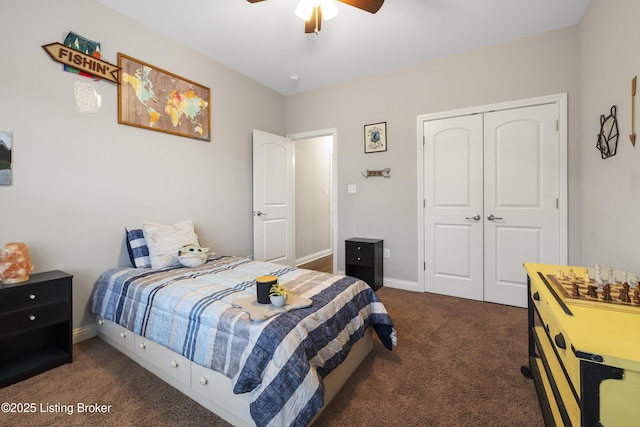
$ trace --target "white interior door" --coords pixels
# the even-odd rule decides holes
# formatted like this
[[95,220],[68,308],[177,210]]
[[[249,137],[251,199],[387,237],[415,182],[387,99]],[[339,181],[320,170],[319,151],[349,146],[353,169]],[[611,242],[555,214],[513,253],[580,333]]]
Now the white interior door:
[[424,227],[425,249],[425,291],[453,296],[479,300],[483,299],[483,168],[482,115],[474,115],[424,122],[424,163],[425,223]]
[[294,236],[294,228],[295,224],[294,215],[294,145],[291,139],[257,130],[253,130],[253,243],[254,259],[260,261],[268,261],[291,266],[295,265]]
[[558,143],[557,128],[558,112],[555,103],[522,108],[518,108],[484,114],[484,160],[485,182],[484,200],[485,212],[484,218],[485,300],[493,302],[523,307],[527,306],[527,287],[522,268],[524,262],[557,264],[559,260],[558,159]]

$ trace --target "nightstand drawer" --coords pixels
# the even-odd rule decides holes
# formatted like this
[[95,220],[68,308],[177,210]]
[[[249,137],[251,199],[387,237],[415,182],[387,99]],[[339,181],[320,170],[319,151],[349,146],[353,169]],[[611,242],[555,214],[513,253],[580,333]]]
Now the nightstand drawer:
[[67,301],[55,302],[57,303],[46,304],[8,313],[0,316],[0,337],[6,336],[23,332],[30,329],[42,327],[69,320],[69,305]]
[[367,243],[363,243],[358,241],[346,241],[346,262],[348,263],[362,265],[372,265],[375,261],[375,246],[371,244]]
[[374,255],[370,253],[364,252],[347,252],[346,258],[346,262],[350,264],[371,266],[375,263]]
[[70,285],[68,280],[59,280],[44,284],[27,284],[3,290],[2,296],[0,299],[0,312],[6,313],[49,303],[57,301],[68,301]]

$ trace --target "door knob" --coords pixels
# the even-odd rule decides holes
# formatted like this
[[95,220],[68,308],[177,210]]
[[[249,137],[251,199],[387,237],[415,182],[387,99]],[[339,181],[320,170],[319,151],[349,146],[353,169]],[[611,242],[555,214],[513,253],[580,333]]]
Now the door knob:
[[466,217],[465,219],[469,220],[473,220],[477,221],[481,219],[481,216],[477,214],[475,216],[471,217]]
[[503,218],[501,217],[496,217],[492,214],[491,214],[486,218],[491,221],[496,220],[503,220]]
[[268,214],[266,213],[264,213],[260,211],[257,211],[256,214],[258,216],[263,216]]

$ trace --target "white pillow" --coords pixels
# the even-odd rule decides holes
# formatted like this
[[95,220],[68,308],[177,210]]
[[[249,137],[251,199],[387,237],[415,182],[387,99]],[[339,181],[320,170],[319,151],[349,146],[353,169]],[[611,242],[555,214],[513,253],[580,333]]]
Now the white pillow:
[[178,258],[178,249],[183,246],[191,244],[196,245],[200,245],[191,220],[187,220],[170,226],[154,223],[146,222],[142,224],[143,234],[148,246],[150,259],[152,268],[162,268],[180,265]]

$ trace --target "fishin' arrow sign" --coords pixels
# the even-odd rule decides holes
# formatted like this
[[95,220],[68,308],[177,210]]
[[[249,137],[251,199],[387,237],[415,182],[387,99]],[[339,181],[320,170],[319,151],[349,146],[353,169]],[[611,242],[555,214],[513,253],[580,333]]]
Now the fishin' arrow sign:
[[115,65],[106,62],[66,46],[61,43],[56,42],[42,46],[52,59],[57,62],[76,68],[98,77],[102,78],[118,84],[118,72],[121,68]]

